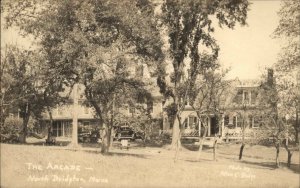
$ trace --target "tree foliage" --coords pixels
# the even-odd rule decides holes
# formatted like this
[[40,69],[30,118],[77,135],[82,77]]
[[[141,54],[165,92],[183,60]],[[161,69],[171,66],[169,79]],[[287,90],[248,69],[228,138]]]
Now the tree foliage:
[[113,104],[120,102],[114,99],[126,99],[123,97],[118,98],[121,94],[126,95],[131,94],[136,91],[134,95],[140,96],[145,92],[143,83],[130,75],[130,66],[134,66],[138,62],[150,64],[150,62],[160,62],[163,58],[160,40],[153,8],[150,2],[146,0],[141,1],[137,0],[128,1],[106,0],[52,1],[43,1],[28,0],[22,1],[8,2],[3,8],[9,12],[6,17],[7,26],[18,26],[24,35],[33,35],[36,39],[40,48],[40,52],[45,60],[49,69],[54,77],[58,78],[59,84],[66,85],[70,87],[76,83],[80,83],[85,85],[85,94],[89,103],[94,107],[101,124],[111,127],[109,124],[110,114],[113,114]]
[[278,58],[278,61],[275,65],[277,76],[278,93],[279,97],[279,102],[280,106],[279,111],[283,116],[289,116],[289,119],[293,121],[293,125],[296,133],[296,139],[299,143],[298,134],[300,128],[299,119],[298,115],[300,110],[300,99],[299,86],[300,82],[299,78],[300,72],[300,43],[299,39],[300,33],[300,27],[299,23],[300,19],[300,5],[299,1],[293,0],[288,1],[283,1],[280,9],[278,13],[279,17],[280,17],[279,24],[274,32],[274,37],[282,39],[285,41]]
[[17,111],[20,115],[23,120],[22,135],[21,141],[24,142],[26,141],[27,129],[27,125],[30,117],[36,118],[40,118],[43,111],[43,95],[41,91],[41,87],[38,83],[40,73],[39,70],[39,65],[36,56],[34,52],[28,50],[24,50],[20,49],[15,46],[6,46],[3,53],[1,55],[1,109],[1,124],[3,124],[10,110]]
[[[164,69],[168,66],[165,65],[158,68],[160,75],[157,81],[162,93],[167,97],[171,97],[174,104],[175,104],[177,111],[175,121],[178,121],[173,129],[172,145],[174,146],[177,142],[178,138],[178,129],[181,124],[180,114],[183,109],[188,96],[188,91],[193,89],[197,77],[207,70],[212,69],[217,65],[215,64],[219,51],[219,47],[212,34],[214,31],[212,15],[214,16],[220,27],[225,26],[233,29],[237,22],[244,26],[246,23],[247,12],[249,3],[245,0],[225,1],[213,1],[191,0],[185,1],[177,0],[175,1],[167,0],[163,2],[162,7],[161,19],[162,25],[166,30],[166,34],[168,37],[168,52],[173,69],[170,74],[170,83],[166,77],[168,72]],[[190,62],[187,61],[188,58]]]

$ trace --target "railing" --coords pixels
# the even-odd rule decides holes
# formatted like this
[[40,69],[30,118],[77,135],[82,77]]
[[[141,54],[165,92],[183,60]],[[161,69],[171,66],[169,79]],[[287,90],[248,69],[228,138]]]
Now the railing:
[[[272,137],[272,131],[271,129],[267,130],[259,129],[246,129],[245,132],[245,139],[250,139],[255,138],[255,139]],[[241,139],[243,135],[242,130],[241,128],[235,128],[233,129],[225,128],[222,133],[222,138],[225,139]],[[199,131],[197,130],[192,130],[186,129],[182,132],[181,136],[184,137],[199,137]],[[172,130],[161,130],[160,133],[161,134],[172,136]],[[204,133],[200,132],[202,133],[201,135]]]
[[[244,133],[245,139],[256,139],[267,138],[272,137],[272,132],[274,132],[274,130],[270,129],[264,130],[266,129],[246,129]],[[243,135],[242,129],[233,129],[225,128],[223,136],[224,139],[224,137],[227,139],[241,139]]]
[[[190,130],[186,129],[182,132],[181,136],[184,137],[199,137],[199,131],[197,130]],[[164,134],[167,135],[172,136],[172,130],[162,130],[161,129],[160,134]]]

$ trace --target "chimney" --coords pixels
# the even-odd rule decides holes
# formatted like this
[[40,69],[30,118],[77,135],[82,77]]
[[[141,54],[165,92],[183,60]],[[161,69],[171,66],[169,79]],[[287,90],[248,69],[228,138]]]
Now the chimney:
[[269,86],[273,86],[274,84],[274,73],[273,69],[268,69],[267,83]]

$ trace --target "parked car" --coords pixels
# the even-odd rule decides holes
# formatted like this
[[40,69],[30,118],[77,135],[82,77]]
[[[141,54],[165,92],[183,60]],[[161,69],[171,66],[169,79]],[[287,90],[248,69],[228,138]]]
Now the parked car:
[[126,139],[134,141],[134,140],[139,139],[143,139],[144,137],[144,133],[139,131],[136,131],[132,128],[128,126],[119,126],[121,127],[116,127],[115,130],[115,139],[119,141],[123,139]]
[[78,138],[79,142],[91,143],[95,143],[99,141],[97,140],[100,139],[100,134],[98,129],[84,128],[79,128],[78,133]]
[[119,141],[123,139],[135,140],[135,133],[132,128],[131,128],[128,126],[120,126],[122,127],[117,127],[115,131],[116,132],[115,134],[115,138]]

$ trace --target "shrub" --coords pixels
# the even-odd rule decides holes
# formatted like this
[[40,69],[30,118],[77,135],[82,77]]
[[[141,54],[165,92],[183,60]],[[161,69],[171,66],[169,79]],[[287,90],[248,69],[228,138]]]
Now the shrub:
[[7,119],[6,117],[4,124],[0,127],[1,131],[1,142],[17,142],[19,139],[19,134],[21,133],[22,129],[23,123],[22,119],[17,118],[13,117],[8,117]]

